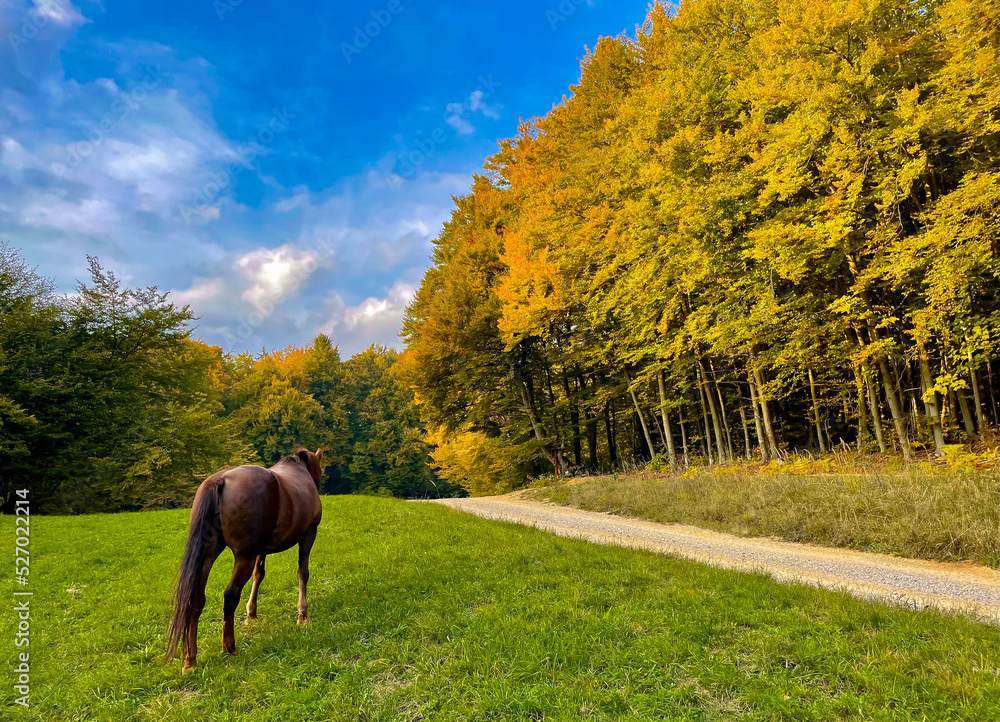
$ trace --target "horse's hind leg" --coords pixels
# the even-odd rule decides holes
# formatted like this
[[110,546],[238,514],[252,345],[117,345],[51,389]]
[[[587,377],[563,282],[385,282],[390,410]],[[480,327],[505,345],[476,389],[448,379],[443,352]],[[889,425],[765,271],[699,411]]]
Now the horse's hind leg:
[[192,598],[192,614],[185,643],[183,649],[184,663],[182,669],[183,674],[189,673],[195,669],[197,661],[197,638],[199,621],[206,601],[205,592],[207,581],[214,563],[224,547],[220,539],[215,538],[211,541],[206,553],[206,557],[199,578],[196,583]]
[[262,554],[257,557],[255,568],[253,572],[251,592],[247,605],[247,615],[245,624],[249,624],[257,618],[257,599],[260,586],[265,576],[265,561],[266,555]]
[[308,562],[311,549],[316,538],[317,531],[316,526],[311,526],[299,541],[299,559],[298,574],[299,588],[297,624],[306,624],[309,620],[307,614],[308,606],[306,596],[306,589],[309,576]]
[[223,651],[231,654],[235,653],[234,618],[236,609],[239,604],[242,589],[251,576],[254,570],[256,555],[245,556],[241,555],[236,555],[234,570],[229,584],[224,591],[224,630],[222,640]]

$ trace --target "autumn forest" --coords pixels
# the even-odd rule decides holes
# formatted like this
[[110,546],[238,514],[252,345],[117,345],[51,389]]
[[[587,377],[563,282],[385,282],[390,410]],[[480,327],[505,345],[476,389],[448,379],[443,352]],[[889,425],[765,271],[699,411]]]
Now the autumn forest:
[[547,116],[523,122],[518,137],[503,141],[437,241],[432,265],[406,318],[404,367],[436,446],[432,454],[441,473],[476,493],[512,489],[535,473],[565,475],[651,461],[656,469],[753,457],[765,462],[801,449],[820,454],[841,447],[911,457],[972,440],[996,421],[1000,322],[1000,76],[998,69],[998,7],[996,1],[948,0],[904,3],[794,0],[789,3],[701,0],[653,7],[636,37],[602,38],[582,62],[581,80]]
[[1000,385],[1000,11],[997,0],[700,1],[654,5],[633,36],[603,37],[582,59],[580,80],[547,115],[522,121],[516,136],[502,141],[435,240],[429,267],[402,323],[403,352],[378,346],[343,360],[334,340],[319,335],[308,348],[230,354],[192,338],[198,319],[156,288],[128,289],[94,257],[75,294],[60,295],[8,245],[0,247],[0,503],[9,504],[13,490],[30,483],[40,512],[112,511],[185,505],[205,476],[230,464],[275,462],[298,445],[325,450],[323,492],[421,497],[497,493],[556,477],[642,468],[664,471],[750,460],[763,464],[846,449],[900,460],[929,459],[996,431]]

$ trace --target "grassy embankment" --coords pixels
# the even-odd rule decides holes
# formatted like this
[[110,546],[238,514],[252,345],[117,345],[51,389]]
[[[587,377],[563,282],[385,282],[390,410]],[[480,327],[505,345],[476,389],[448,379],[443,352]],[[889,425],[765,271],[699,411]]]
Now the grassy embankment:
[[586,509],[637,517],[665,523],[683,523],[743,536],[772,536],[794,541],[938,560],[970,560],[995,567],[1000,563],[1000,480],[996,466],[996,449],[977,455],[963,453],[950,464],[915,463],[904,467],[896,460],[841,454],[818,460],[802,458],[780,465],[773,463],[765,467],[749,464],[693,469],[685,474],[658,474],[647,471],[553,484],[529,491],[528,497]]
[[[182,677],[179,662],[160,664],[173,581],[186,533],[186,510],[74,517],[35,517],[32,522],[31,709],[14,708],[11,683],[0,686],[4,720],[597,719],[995,719],[1000,709],[1000,638],[996,629],[961,618],[875,606],[838,593],[778,584],[765,577],[715,569],[639,551],[594,545],[527,528],[461,515],[439,506],[373,498],[325,498],[326,514],[313,555],[309,626],[295,626],[295,552],[270,558],[256,626],[237,628],[237,655],[229,658],[219,651],[221,593],[232,567],[228,551],[213,572],[202,630],[199,669]],[[2,615],[2,638],[13,639],[13,614]],[[5,517],[5,538],[13,540],[13,523]]]

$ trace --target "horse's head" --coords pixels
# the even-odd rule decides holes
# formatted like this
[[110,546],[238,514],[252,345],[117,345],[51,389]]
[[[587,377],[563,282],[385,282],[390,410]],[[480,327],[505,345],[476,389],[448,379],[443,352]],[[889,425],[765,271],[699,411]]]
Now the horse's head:
[[295,455],[305,466],[309,472],[317,486],[319,488],[320,481],[322,472],[320,463],[323,457],[323,451],[319,448],[315,453],[303,448],[295,451]]

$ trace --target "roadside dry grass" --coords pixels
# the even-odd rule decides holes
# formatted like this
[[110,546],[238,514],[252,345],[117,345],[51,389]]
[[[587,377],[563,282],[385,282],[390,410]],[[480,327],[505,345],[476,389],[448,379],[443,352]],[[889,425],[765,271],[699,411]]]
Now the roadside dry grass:
[[939,560],[970,560],[995,567],[1000,566],[1000,484],[996,470],[947,472],[916,466],[899,471],[882,470],[869,473],[772,474],[737,468],[672,475],[647,472],[601,477],[525,491],[526,497],[579,508],[637,517],[665,523],[684,523],[743,536],[775,536],[786,540]]

